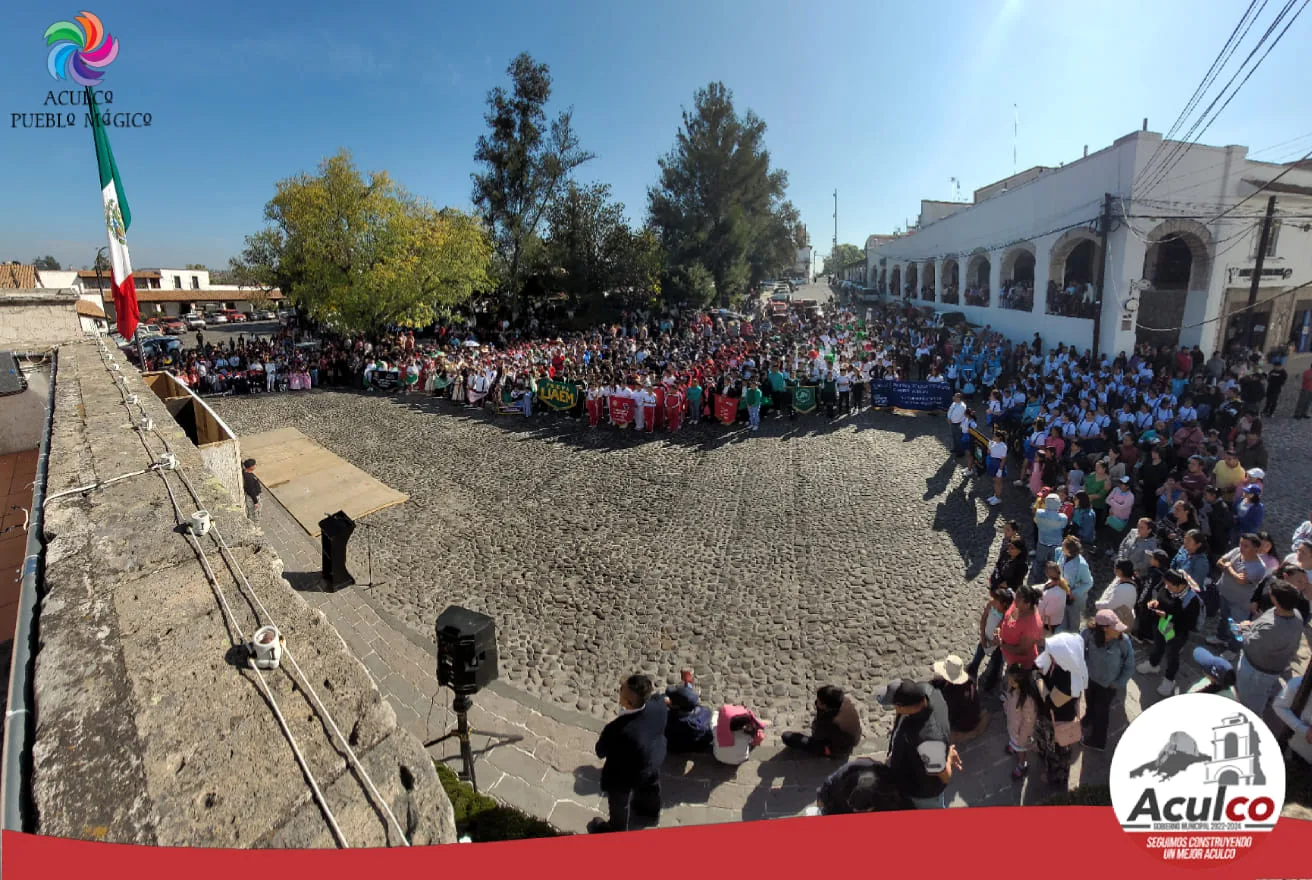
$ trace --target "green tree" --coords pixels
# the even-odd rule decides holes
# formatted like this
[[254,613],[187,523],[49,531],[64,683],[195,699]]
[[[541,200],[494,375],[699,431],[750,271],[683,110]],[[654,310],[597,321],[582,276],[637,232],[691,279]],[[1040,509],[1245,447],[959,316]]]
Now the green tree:
[[492,245],[476,219],[452,209],[437,210],[406,192],[384,172],[372,172],[366,181],[345,150],[322,162],[317,175],[303,174],[280,181],[264,215],[270,226],[247,237],[242,254],[230,262],[237,283],[269,291],[276,287],[310,315],[345,329],[375,331],[394,323],[417,325],[429,323],[488,284]]
[[62,268],[60,262],[50,255],[34,258],[32,262],[35,269],[43,271],[57,271]]
[[579,185],[571,182],[547,212],[548,237],[545,242],[545,261],[575,305],[585,308],[594,307],[609,294],[619,294],[626,303],[648,299],[659,290],[659,277],[663,262],[658,239],[651,230],[633,231],[626,222],[624,204],[612,201],[610,186],[605,184]]
[[861,248],[852,244],[842,243],[837,246],[837,250],[830,253],[824,261],[822,274],[834,274],[843,267],[864,259],[865,253]]
[[717,81],[695,93],[693,110],[684,110],[674,148],[659,161],[659,182],[648,190],[650,218],[670,259],[672,293],[695,301],[703,287],[702,270],[710,273],[716,294],[725,304],[742,295],[748,287],[792,262],[796,253],[785,255],[779,241],[780,226],[789,223],[783,197],[788,182],[785,171],[770,168],[770,158],[764,143],[766,124],[750,110],[741,116],[735,111],[731,92]]
[[525,280],[534,267],[528,258],[532,255],[543,218],[574,170],[595,156],[581,149],[572,124],[572,109],[564,110],[548,124],[545,107],[552,93],[548,65],[536,62],[526,53],[519,54],[506,69],[512,83],[511,92],[499,86],[489,91],[485,119],[491,131],[479,137],[473,158],[484,166],[484,171],[473,174],[473,202],[493,236],[496,256],[495,271],[499,287],[518,306]]
[[207,266],[203,264],[187,264],[183,267],[187,270],[209,271]]

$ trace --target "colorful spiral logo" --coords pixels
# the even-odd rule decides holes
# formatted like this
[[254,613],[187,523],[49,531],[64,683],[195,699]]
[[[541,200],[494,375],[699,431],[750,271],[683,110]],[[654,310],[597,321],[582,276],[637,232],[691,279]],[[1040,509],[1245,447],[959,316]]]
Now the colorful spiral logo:
[[114,61],[118,53],[119,44],[104,28],[97,16],[85,11],[76,17],[76,22],[62,21],[55,22],[45,31],[46,44],[51,47],[48,57],[48,70],[53,78],[73,81],[84,86],[96,86],[104,80],[101,70]]

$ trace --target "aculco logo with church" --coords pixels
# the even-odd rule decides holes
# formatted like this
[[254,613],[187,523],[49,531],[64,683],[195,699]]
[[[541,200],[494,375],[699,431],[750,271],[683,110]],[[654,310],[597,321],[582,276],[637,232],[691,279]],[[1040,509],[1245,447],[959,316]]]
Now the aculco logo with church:
[[1259,717],[1237,702],[1216,695],[1194,694],[1171,697],[1149,708],[1133,722],[1116,748],[1111,767],[1111,790],[1114,809],[1122,828],[1129,832],[1188,833],[1237,833],[1268,832],[1275,826],[1283,806],[1285,791],[1285,766],[1275,737]]

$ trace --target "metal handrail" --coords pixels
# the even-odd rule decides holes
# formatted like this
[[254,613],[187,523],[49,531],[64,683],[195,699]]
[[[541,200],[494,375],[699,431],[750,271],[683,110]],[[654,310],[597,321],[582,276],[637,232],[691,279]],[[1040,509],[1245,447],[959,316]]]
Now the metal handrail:
[[32,715],[34,658],[36,646],[40,584],[43,572],[44,534],[44,503],[47,485],[51,438],[56,400],[55,390],[58,367],[58,348],[50,352],[49,398],[34,482],[25,558],[23,566],[11,665],[2,758],[0,765],[0,800],[3,804],[3,827],[4,831],[33,832],[35,813],[31,799],[32,737],[34,726]]

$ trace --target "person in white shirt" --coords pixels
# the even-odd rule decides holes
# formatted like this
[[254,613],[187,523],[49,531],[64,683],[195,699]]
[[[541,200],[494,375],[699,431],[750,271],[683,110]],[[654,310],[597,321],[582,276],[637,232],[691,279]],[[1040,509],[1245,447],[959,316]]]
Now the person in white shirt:
[[949,424],[951,448],[954,456],[960,456],[962,447],[962,432],[961,425],[966,415],[967,409],[962,393],[956,393],[947,412],[947,420]]
[[1006,462],[1008,454],[1008,448],[1005,434],[999,429],[995,428],[988,449],[988,459],[986,465],[987,474],[993,479],[993,495],[986,500],[992,506],[996,506],[1001,503],[1000,495],[1006,475]]

